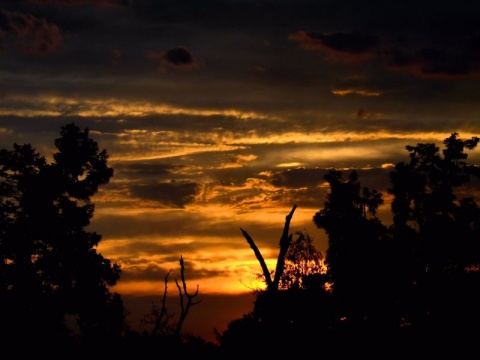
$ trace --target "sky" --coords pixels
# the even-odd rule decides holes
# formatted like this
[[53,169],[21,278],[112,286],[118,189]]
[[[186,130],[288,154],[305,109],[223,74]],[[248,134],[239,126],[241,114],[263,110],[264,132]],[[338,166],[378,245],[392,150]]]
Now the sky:
[[[252,309],[252,291],[263,286],[254,276],[262,271],[240,228],[251,235],[273,271],[286,214],[297,204],[289,231],[307,231],[324,255],[328,245],[325,234],[314,226],[312,216],[323,207],[328,188],[322,178],[329,169],[358,170],[361,184],[384,193],[385,202],[378,215],[387,225],[390,220],[388,188],[392,165],[409,159],[405,146],[433,142],[442,148],[442,141],[456,131],[463,140],[480,134],[480,2],[449,1],[247,0],[0,0],[0,148],[12,149],[14,143],[29,143],[50,160],[62,125],[73,122],[82,129],[89,128],[91,136],[109,155],[109,165],[114,168],[114,177],[93,198],[96,208],[90,229],[103,235],[98,252],[122,266],[122,277],[114,289],[124,296],[136,316],[149,309],[151,296],[160,301],[166,273],[171,269],[169,295],[175,299],[180,255],[185,260],[188,289],[194,292],[198,284],[201,303],[193,308],[185,326],[204,325],[201,335],[210,334],[213,326],[222,331],[231,320]],[[480,152],[470,152],[469,163],[480,164]]]

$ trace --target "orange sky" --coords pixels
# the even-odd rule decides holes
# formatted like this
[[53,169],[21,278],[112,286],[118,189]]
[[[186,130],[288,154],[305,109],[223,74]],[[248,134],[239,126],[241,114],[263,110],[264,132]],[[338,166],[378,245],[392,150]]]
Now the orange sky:
[[[464,139],[480,135],[478,88],[480,64],[480,4],[457,5],[449,1],[362,2],[297,0],[277,1],[229,0],[164,2],[151,0],[116,1],[0,0],[0,147],[10,149],[14,143],[30,143],[50,160],[54,151],[53,140],[59,135],[60,127],[72,121],[81,128],[88,127],[101,149],[107,149],[114,172],[112,180],[95,196],[96,212],[90,228],[104,236],[97,251],[123,267],[122,277],[115,288],[139,311],[133,296],[162,295],[164,275],[172,269],[172,281],[178,275],[180,255],[186,260],[188,285],[209,299],[191,311],[197,324],[220,315],[218,328],[225,326],[227,317],[239,317],[239,306],[251,311],[249,293],[263,285],[254,279],[261,268],[239,229],[244,228],[254,239],[273,270],[283,224],[293,205],[298,206],[291,223],[291,232],[307,230],[323,254],[327,248],[326,236],[313,226],[312,217],[322,207],[327,189],[322,177],[329,169],[358,170],[361,183],[384,193],[386,202],[379,215],[386,224],[391,220],[387,193],[389,172],[395,163],[407,160],[406,145],[429,142],[440,143],[454,131]],[[218,295],[247,294],[240,304],[231,298],[232,312],[219,311]],[[472,152],[469,161],[480,165],[479,151]],[[171,296],[175,299],[177,290],[172,285]]]

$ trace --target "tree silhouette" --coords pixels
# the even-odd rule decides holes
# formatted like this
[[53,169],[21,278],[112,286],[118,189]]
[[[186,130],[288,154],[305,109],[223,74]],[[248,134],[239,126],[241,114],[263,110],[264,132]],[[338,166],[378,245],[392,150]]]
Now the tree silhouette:
[[387,282],[386,273],[381,270],[386,265],[388,241],[386,235],[386,228],[379,220],[376,215],[378,207],[383,203],[382,194],[361,185],[356,171],[352,171],[346,180],[342,180],[342,172],[332,170],[324,176],[330,187],[330,191],[326,198],[324,208],[315,213],[313,220],[317,227],[325,230],[328,236],[328,248],[326,254],[327,274],[332,285],[333,294],[337,309],[337,317],[350,327],[365,326],[365,320],[372,322],[385,319],[380,300],[388,295],[384,286]]
[[480,250],[480,211],[474,198],[465,193],[465,186],[472,177],[480,178],[480,167],[466,163],[468,155],[465,151],[475,149],[480,139],[476,137],[466,140],[459,139],[456,132],[444,140],[444,148],[441,153],[439,148],[433,144],[417,144],[417,146],[406,146],[410,158],[410,162],[399,162],[391,174],[392,188],[388,190],[394,197],[392,202],[393,222],[392,232],[398,259],[396,263],[401,281],[399,287],[404,294],[409,294],[411,300],[404,306],[410,310],[406,314],[416,326],[427,326],[439,332],[450,327],[460,329],[465,326],[467,318],[470,324],[480,320],[478,305],[474,305],[479,296],[473,296],[472,290],[480,286],[479,278]]
[[167,309],[166,304],[168,289],[168,281],[171,271],[168,272],[164,279],[164,290],[162,300],[162,305],[159,312],[158,307],[153,303],[150,313],[145,315],[142,320],[143,323],[153,325],[153,328],[150,333],[151,335],[172,336],[180,340],[183,335],[182,328],[192,306],[199,304],[202,301],[193,301],[198,296],[199,286],[197,285],[195,293],[192,294],[188,292],[185,276],[185,263],[182,255],[179,261],[180,266],[181,284],[175,278],[175,283],[177,287],[179,295],[180,314],[178,320],[174,322],[174,313],[170,313]]
[[322,253],[313,246],[313,239],[307,231],[298,231],[294,234],[298,237],[292,241],[285,255],[285,259],[284,268],[280,277],[279,288],[284,290],[293,289],[309,289],[317,287],[320,288],[328,288],[326,273],[327,270]]
[[289,233],[290,223],[297,207],[296,204],[285,218],[285,223],[279,243],[279,251],[275,271],[270,272],[260,251],[251,237],[245,230],[241,229],[243,235],[254,252],[262,270],[261,276],[267,285],[265,290],[256,291],[256,298],[253,311],[246,314],[240,319],[230,322],[225,332],[218,336],[218,340],[227,356],[234,356],[264,353],[273,356],[285,355],[285,351],[294,351],[298,354],[306,350],[305,345],[313,341],[322,333],[326,333],[333,320],[331,309],[331,296],[325,285],[326,280],[322,254],[313,246],[312,239],[307,232],[296,232],[297,239],[293,239],[294,234]]
[[172,270],[167,272],[164,278],[164,290],[160,309],[153,301],[151,309],[149,313],[144,315],[142,319],[142,323],[146,325],[152,325],[152,329],[150,331],[150,335],[159,335],[163,336],[165,335],[169,336],[175,333],[175,324],[173,320],[174,314],[169,312],[167,308],[166,303],[168,291],[168,280]]
[[[400,162],[391,174],[392,186],[389,192],[395,196],[392,205],[393,217],[395,228],[400,229],[409,227],[417,232],[422,243],[423,259],[423,271],[431,273],[441,273],[464,272],[466,268],[480,265],[480,260],[478,234],[479,222],[477,205],[471,197],[459,198],[455,190],[461,190],[463,185],[469,182],[471,175],[480,178],[480,168],[466,163],[467,155],[464,150],[472,150],[477,146],[479,138],[475,137],[464,141],[457,138],[458,134],[454,133],[444,141],[445,147],[442,158],[439,152],[439,148],[432,144],[419,144],[414,147],[407,145],[406,149],[410,152],[410,163]],[[455,242],[450,240],[459,237]]]
[[273,275],[274,275],[273,279],[271,278],[271,274],[260,251],[252,238],[244,229],[240,228],[243,235],[252,249],[262,269],[262,273],[267,287],[267,291],[273,292],[278,290],[280,279],[283,273],[285,261],[285,257],[291,244],[293,235],[289,233],[289,229],[292,217],[298,205],[294,205],[291,211],[285,218],[285,224],[279,242],[279,253],[277,259],[276,268]]
[[14,144],[12,150],[0,149],[0,315],[1,333],[13,340],[20,339],[26,344],[37,342],[45,345],[66,337],[68,328],[66,317],[77,319],[75,324],[82,337],[94,339],[118,336],[124,328],[124,308],[119,294],[109,292],[120,276],[120,267],[96,252],[96,247],[101,240],[101,235],[86,230],[94,214],[94,205],[91,199],[100,186],[108,183],[113,174],[113,169],[108,166],[108,156],[106,150],[99,151],[97,142],[90,138],[89,129],[80,130],[74,123],[61,127],[60,137],[55,140],[56,151],[53,155],[53,162],[49,163],[29,144],[22,145]]
[[[276,286],[260,252],[252,238],[242,229],[243,234],[259,261],[267,287],[265,291],[258,292],[253,311],[229,323],[227,329],[219,338],[219,342],[229,355],[236,354],[241,350],[245,356],[262,350],[265,354],[284,356],[286,351],[296,355],[303,349],[308,355],[323,341],[326,346],[321,352],[341,357],[348,354],[348,348],[354,348],[357,354],[376,356],[406,356],[412,352],[424,356],[453,355],[457,357],[468,354],[476,348],[480,318],[480,210],[467,185],[472,177],[480,178],[480,167],[468,164],[466,150],[474,150],[480,140],[476,137],[466,140],[459,139],[456,132],[444,141],[445,148],[442,152],[433,144],[419,144],[405,147],[410,154],[410,162],[399,162],[391,173],[392,186],[388,191],[392,198],[393,225],[386,227],[377,216],[377,210],[383,203],[382,194],[362,186],[355,170],[342,180],[342,172],[333,170],[324,177],[330,186],[323,208],[314,214],[313,220],[317,227],[325,230],[329,241],[326,255],[327,273],[311,278],[305,260],[311,256],[318,259],[307,234],[297,233],[299,239],[293,240],[288,228],[295,207],[287,217],[280,244],[280,250],[275,273],[279,280]],[[325,284],[332,282],[331,294],[325,290]],[[316,279],[312,287],[309,279]]]

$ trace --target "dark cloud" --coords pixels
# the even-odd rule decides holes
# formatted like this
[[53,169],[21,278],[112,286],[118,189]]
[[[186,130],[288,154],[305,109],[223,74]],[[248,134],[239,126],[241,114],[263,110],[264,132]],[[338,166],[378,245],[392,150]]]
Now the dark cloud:
[[195,201],[195,195],[197,195],[199,191],[199,184],[192,182],[169,182],[167,183],[134,184],[133,183],[130,187],[131,192],[134,197],[156,201],[164,205],[182,208],[186,205]]
[[[127,258],[123,257],[119,257],[119,260],[132,266],[145,265],[145,257],[152,255],[160,255],[165,262],[174,262],[178,261],[181,254],[189,248],[188,244],[167,242],[162,241],[163,237],[159,233],[158,237],[158,241],[153,240],[149,241],[137,240],[133,243],[128,241],[120,240],[110,244],[117,252],[130,254]],[[165,234],[165,237],[170,237],[170,235]],[[147,222],[143,223],[148,226]]]
[[176,66],[180,66],[193,64],[195,61],[194,57],[191,54],[186,48],[182,47],[176,47],[178,48],[171,49],[166,52],[163,56],[164,60]]
[[290,206],[291,204],[295,204],[302,208],[319,208],[323,206],[323,202],[327,194],[327,190],[328,189],[316,186],[312,187],[295,188],[283,188],[271,194],[271,199],[284,206]]
[[[162,237],[171,238],[180,238],[189,237],[196,238],[196,241],[186,245],[180,245],[184,248],[195,249],[207,248],[209,239],[213,237],[229,237],[239,235],[241,240],[241,234],[238,229],[241,224],[233,224],[226,220],[212,224],[209,218],[197,213],[190,213],[176,212],[162,215],[152,214],[133,216],[118,214],[103,214],[97,217],[92,225],[96,232],[108,234],[112,238],[124,237],[129,238],[146,236],[161,239]],[[170,247],[166,249],[157,244],[144,244],[150,252],[170,254],[170,253],[177,254],[180,248]],[[141,249],[135,245],[139,242],[143,244],[142,240],[138,240],[133,243],[122,245],[120,240],[119,246],[133,246],[135,252]],[[240,248],[243,247],[243,243],[240,242],[229,245]]]
[[46,54],[54,51],[59,47],[62,42],[62,34],[60,29],[57,25],[49,23],[44,19],[38,18],[33,15],[15,11],[2,10],[2,13],[5,18],[5,22],[8,36],[12,36],[14,43],[20,52],[30,54]]
[[313,186],[317,186],[323,182],[323,177],[327,171],[325,169],[313,168],[296,168],[274,173],[270,182],[275,186],[280,187],[297,188]]
[[[157,264],[150,263],[145,266],[136,266],[126,262],[129,265],[127,270],[122,271],[121,281],[123,282],[144,280],[147,281],[162,281],[170,269],[161,266]],[[124,259],[128,261],[130,259]]]
[[478,73],[480,63],[476,52],[472,51],[473,46],[461,53],[453,53],[445,49],[437,48],[423,48],[415,52],[399,48],[387,48],[383,52],[387,59],[390,68],[411,73],[415,75],[426,77],[461,77],[476,73]]
[[[356,169],[360,181],[362,185],[371,189],[372,190],[376,190],[383,193],[387,194],[387,188],[390,187],[390,174],[394,167],[386,167],[384,168],[358,169]],[[344,177],[350,173],[350,171],[345,171]],[[405,151],[405,161],[408,155]]]
[[[173,210],[162,213],[155,212],[138,215],[124,215],[111,212],[107,214],[101,212],[101,206],[97,204],[97,215],[91,226],[92,230],[104,235],[106,239],[126,239],[124,240],[108,240],[109,246],[113,252],[126,253],[135,257],[140,257],[144,254],[158,254],[163,256],[170,257],[170,261],[176,261],[176,257],[182,254],[212,250],[217,256],[221,256],[221,252],[217,251],[219,245],[234,250],[248,249],[248,245],[241,233],[240,227],[246,229],[263,248],[276,248],[283,227],[285,216],[300,198],[293,199],[285,197],[281,204],[286,207],[285,214],[278,215],[278,223],[264,222],[260,216],[241,218],[241,208],[236,209],[239,213],[232,218],[226,211],[224,218],[219,214],[215,214],[215,223],[209,215],[198,212],[182,212]],[[317,199],[308,202],[313,207],[312,214],[323,205],[324,194],[316,193],[319,195],[303,196],[307,198]],[[314,226],[310,218],[304,223],[296,217],[292,220],[292,231]],[[178,242],[162,242],[162,239],[182,239]],[[159,239],[157,241],[145,241],[141,238]],[[185,243],[183,239],[194,239],[194,241]],[[311,208],[302,203],[301,209]],[[309,190],[302,190],[304,195]],[[250,208],[248,212],[255,212]],[[281,194],[277,195],[283,198]]]
[[133,162],[116,162],[115,167],[116,171],[124,176],[145,178],[146,177],[162,177],[173,173],[177,170],[181,169],[185,167],[184,165],[179,165],[162,163],[154,160],[152,161],[140,161],[132,163]]
[[155,51],[149,51],[146,53],[146,57],[158,63],[162,67],[166,67],[184,70],[191,70],[196,68],[200,65],[198,62],[188,49],[182,46],[170,49],[163,53],[153,52]]
[[302,49],[309,50],[321,51],[331,60],[350,63],[381,60],[383,56],[386,60],[388,68],[405,71],[418,76],[429,77],[459,77],[477,73],[479,69],[480,61],[477,33],[480,28],[474,29],[463,28],[463,32],[459,32],[457,23],[457,31],[452,31],[448,33],[431,31],[425,34],[423,42],[438,45],[438,47],[427,47],[420,43],[415,43],[410,35],[409,41],[405,39],[400,40],[386,35],[370,35],[359,33],[299,31],[289,34],[288,39],[299,44]]
[[[129,266],[127,271],[122,272],[122,281],[137,281],[141,280],[146,281],[159,281],[163,282],[165,277],[168,273],[171,270],[169,278],[174,284],[175,279],[181,282],[181,277],[180,270],[176,268],[175,269],[168,269],[157,264],[149,264],[146,266]],[[186,279],[199,279],[208,278],[225,275],[225,271],[217,270],[207,270],[198,266],[195,266],[195,264],[184,259],[185,269],[185,275]],[[179,260],[179,256],[175,258]]]
[[[325,182],[324,177],[331,169],[325,168],[298,168],[296,169],[291,169],[273,174],[271,182],[274,185],[280,187],[295,188],[312,187],[316,187]],[[359,175],[360,181],[365,181],[366,185],[364,186],[372,187],[378,190],[384,190],[388,181],[388,174],[392,169],[378,168],[372,168],[370,169],[355,169]],[[339,170],[348,175],[353,169],[348,169],[346,170]]]
[[347,62],[355,62],[364,61],[372,56],[376,53],[379,43],[379,39],[375,36],[363,34],[338,32],[330,33],[321,33],[313,32],[299,31],[289,35],[288,40],[299,43],[301,48],[308,50],[322,51],[332,60]]
[[316,33],[311,33],[307,34],[311,39],[320,41],[325,46],[337,51],[345,52],[358,53],[362,53],[371,51],[377,47],[378,43],[378,39],[374,36],[359,34],[347,33],[343,33],[332,33],[328,34]]
[[378,38],[375,36],[362,34],[338,32],[330,33],[320,33],[301,31],[289,35],[288,39],[300,43],[300,46],[306,49],[313,50],[328,50],[328,49],[336,51],[357,54],[372,52],[378,45]]
[[[284,189],[276,192],[273,199],[280,201],[285,204],[289,204],[293,203],[307,207],[323,206],[323,202],[328,191],[328,187],[321,188],[320,185],[325,182],[324,177],[331,169],[321,168],[296,168],[274,173],[270,181],[275,186]],[[361,184],[371,189],[386,193],[389,183],[389,178],[390,168],[373,168],[369,169],[356,169]],[[341,170],[345,180],[353,169]]]

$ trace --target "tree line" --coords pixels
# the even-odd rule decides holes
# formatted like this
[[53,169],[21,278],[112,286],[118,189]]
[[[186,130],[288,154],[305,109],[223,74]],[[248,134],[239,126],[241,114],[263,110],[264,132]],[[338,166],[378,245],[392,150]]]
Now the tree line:
[[480,138],[461,139],[456,132],[444,140],[442,149],[430,143],[405,146],[410,159],[396,164],[390,175],[392,224],[387,226],[377,216],[378,209],[384,202],[384,194],[363,186],[356,171],[344,172],[331,169],[325,176],[329,191],[322,208],[312,216],[313,223],[329,237],[325,257],[314,247],[310,235],[305,232],[290,233],[289,226],[297,206],[286,216],[275,269],[269,270],[260,251],[247,231],[240,229],[259,262],[265,289],[256,291],[253,310],[230,322],[225,332],[217,334],[218,344],[212,344],[182,331],[182,325],[199,290],[191,294],[185,286],[183,257],[180,260],[182,283],[175,280],[182,306],[180,319],[176,322],[164,306],[169,273],[165,278],[165,290],[161,309],[154,305],[144,320],[153,326],[151,331],[140,333],[133,331],[125,321],[126,312],[120,294],[110,291],[121,277],[121,267],[95,251],[102,235],[86,230],[94,215],[93,195],[112,178],[114,171],[108,164],[108,154],[90,137],[89,128],[82,130],[72,123],[61,128],[60,135],[55,141],[56,150],[50,163],[29,144],[13,146],[13,150],[0,149],[0,332],[2,341],[20,354],[25,343],[54,357],[68,351],[80,358],[92,351],[122,355],[155,349],[166,352],[215,356],[246,355],[263,351],[275,355],[322,349],[323,353],[340,354],[354,347],[368,353],[388,349],[386,354],[405,353],[420,348],[431,353],[442,343],[450,349],[473,344],[480,313],[478,289],[480,284],[480,209],[468,186],[471,181],[480,178],[480,167],[467,163],[468,152],[476,148]]
[[[261,347],[279,355],[288,350],[300,351],[323,342],[331,355],[341,355],[350,346],[383,356],[406,355],[414,349],[431,355],[472,350],[475,346],[480,318],[480,210],[468,186],[471,181],[480,179],[480,166],[467,163],[468,151],[475,149],[479,141],[478,136],[462,141],[456,132],[444,140],[444,150],[431,143],[408,146],[409,160],[397,163],[390,174],[391,186],[387,189],[391,198],[392,224],[386,227],[377,216],[378,207],[384,203],[383,194],[362,185],[356,171],[351,171],[345,178],[343,171],[331,170],[323,177],[330,187],[322,209],[315,213],[312,220],[316,226],[326,232],[328,239],[325,261],[326,270],[320,266],[318,253],[312,246],[308,234],[300,233],[295,241],[287,229],[296,207],[287,215],[283,233],[279,242],[279,253],[273,280],[254,241],[245,230],[241,229],[260,263],[267,289],[258,293],[253,311],[230,323],[229,327],[221,336],[224,346],[236,349],[251,345],[247,352]],[[295,265],[285,266],[285,261],[292,258],[292,246],[298,256],[301,248],[304,254],[295,258]]]

